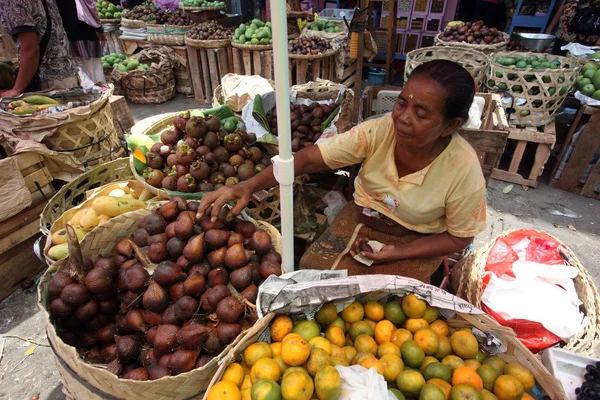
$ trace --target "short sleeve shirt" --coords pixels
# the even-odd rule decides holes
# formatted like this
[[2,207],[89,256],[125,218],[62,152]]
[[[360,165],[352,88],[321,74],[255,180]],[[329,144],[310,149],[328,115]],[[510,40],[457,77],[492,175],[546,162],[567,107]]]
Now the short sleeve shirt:
[[[54,0],[46,0],[52,22],[52,30],[48,46],[40,64],[39,74],[41,82],[48,82],[54,80],[61,80],[76,75],[77,71],[75,62],[70,52],[70,45],[62,23],[58,8]],[[10,35],[16,38],[19,33],[26,32],[36,32],[38,36],[39,43],[46,31],[47,25],[46,14],[41,0],[2,0],[0,8],[0,22]],[[17,45],[20,50],[20,45],[17,39]]]
[[559,21],[559,28],[556,35],[559,39],[569,42],[575,42],[584,44],[587,43],[595,43],[598,39],[599,35],[589,35],[572,33],[570,25],[580,3],[582,8],[589,7],[593,7],[595,8],[600,7],[600,0],[566,0],[564,3],[564,8]]
[[318,144],[321,153],[326,165],[332,169],[337,169],[354,164],[363,163],[355,182],[354,200],[360,206],[372,209],[386,216],[407,228],[420,233],[429,234],[439,233],[447,231],[456,237],[472,237],[484,230],[486,222],[486,192],[485,181],[477,155],[469,143],[458,134],[453,133],[449,144],[433,162],[421,170],[400,178],[394,160],[394,151],[396,143],[392,117],[388,115],[362,123],[348,132],[328,139]]

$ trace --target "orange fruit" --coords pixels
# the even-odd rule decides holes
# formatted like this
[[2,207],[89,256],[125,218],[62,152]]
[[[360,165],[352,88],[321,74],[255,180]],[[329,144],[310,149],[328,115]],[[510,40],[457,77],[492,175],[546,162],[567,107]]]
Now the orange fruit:
[[453,352],[461,358],[466,359],[475,358],[479,350],[479,346],[477,340],[474,335],[470,332],[464,331],[457,331],[451,336],[450,340]]
[[357,351],[354,347],[350,346],[345,346],[341,349],[344,351],[348,363],[350,363],[357,353]]
[[438,362],[434,362],[427,365],[422,372],[425,379],[428,381],[432,379],[440,379],[448,383],[452,382],[451,381],[452,373],[449,367]]
[[240,388],[244,379],[244,371],[242,367],[239,363],[233,363],[227,367],[220,381],[227,381],[235,384],[239,388]]
[[481,365],[480,362],[475,359],[466,359],[468,360],[464,360],[466,366],[476,371]]
[[461,366],[464,366],[464,361],[460,358],[454,355],[448,355],[441,360],[442,364],[446,365],[451,368],[452,371]]
[[281,384],[281,395],[284,399],[297,400],[309,400],[312,398],[314,391],[314,384],[312,378],[304,371],[295,371],[284,375]]
[[527,393],[524,393],[522,397],[521,396],[521,400],[535,400],[534,398]]
[[402,298],[402,309],[405,314],[410,318],[422,318],[427,308],[427,303],[423,300],[419,299],[414,293],[412,293]]
[[340,347],[343,347],[345,344],[345,335],[343,330],[337,326],[331,326],[326,330],[325,335],[325,337],[330,343]]
[[408,397],[418,397],[420,392],[422,388],[426,383],[423,377],[420,372],[412,370],[404,370],[397,376],[396,382],[397,386],[401,393]]
[[276,356],[272,359],[278,364],[282,375],[288,368],[288,365],[285,363],[280,355]]
[[332,365],[331,364],[330,356],[329,356],[326,351],[320,348],[316,348],[310,352],[310,356],[306,362],[306,368],[310,376],[314,377],[317,373],[320,370],[324,367]]
[[322,306],[320,310],[316,313],[315,318],[316,322],[322,326],[328,325],[334,322],[337,317],[337,310],[335,305],[331,303]]
[[294,327],[292,319],[286,315],[278,315],[273,321],[270,328],[271,337],[272,341],[281,342],[286,335],[292,332]]
[[359,365],[366,359],[370,357],[374,357],[374,355],[370,353],[360,352],[356,354],[350,363],[352,365]]
[[309,339],[308,344],[311,351],[315,349],[316,348],[320,348],[324,350],[330,355],[331,355],[332,348],[331,350],[331,344],[326,338],[319,336]]
[[504,360],[497,356],[489,356],[485,358],[485,360],[481,363],[484,365],[490,365],[493,367],[502,374],[506,365],[506,363]]
[[283,372],[282,378],[291,373],[296,372],[301,372],[307,375],[308,377],[308,373],[304,367],[288,367],[284,373]]
[[385,313],[385,309],[383,305],[377,302],[369,301],[364,306],[364,311],[365,317],[373,321],[377,322],[381,321],[384,317]]
[[317,323],[313,321],[304,320],[299,322],[295,325],[293,329],[293,333],[297,333],[307,341],[315,337],[320,335],[321,330]]
[[277,382],[267,379],[263,379],[252,385],[251,391],[251,400],[264,400],[277,399],[281,398],[281,389]]
[[342,318],[338,315],[334,321],[334,322],[329,325],[329,327],[339,327],[344,333],[345,335],[346,331],[346,324]]
[[373,356],[371,356],[366,358],[359,364],[367,369],[374,368],[380,375],[384,375],[384,368],[380,361],[376,358]]
[[421,318],[410,318],[405,321],[405,326],[407,330],[414,334],[417,330],[424,329],[429,327],[428,323],[423,319]]
[[345,367],[349,366],[349,363],[345,355],[339,356],[341,355],[331,355],[330,358],[332,367],[333,366],[345,366]]
[[404,364],[402,360],[399,355],[393,354],[386,354],[380,358],[381,365],[383,366],[384,371],[383,376],[387,382],[395,382],[398,375],[402,372],[404,368]]
[[444,392],[441,388],[434,384],[428,384],[426,383],[421,389],[419,396],[419,400],[445,400],[446,396]]
[[250,367],[242,360],[240,363],[240,364],[242,367],[245,375],[249,375],[250,373]]
[[406,316],[404,313],[400,302],[393,300],[388,302],[385,306],[385,318],[391,321],[393,324],[398,325],[402,324],[406,320]]
[[255,362],[251,369],[250,376],[253,384],[262,379],[270,379],[276,382],[278,381],[281,375],[281,371],[277,362],[270,358],[261,358]]
[[426,355],[433,355],[438,351],[439,343],[438,335],[431,329],[426,328],[418,330],[414,334],[414,341],[418,343],[423,350]]
[[331,344],[331,356],[338,356],[346,358],[345,357],[345,353],[342,349],[342,348],[333,344]]
[[467,383],[459,383],[461,384],[453,385],[451,390],[449,400],[481,400],[481,393],[478,389]]
[[520,381],[516,377],[509,375],[500,375],[496,380],[494,384],[494,388],[493,393],[497,396],[498,400],[520,400],[525,391],[524,388]]
[[409,331],[407,329],[401,328],[396,330],[395,330],[393,334],[392,335],[391,342],[395,344],[399,347],[401,347],[404,342],[404,341],[413,339],[413,334]]
[[449,398],[452,387],[449,383],[441,379],[437,378],[432,378],[434,379],[430,379],[425,383],[429,384],[433,384],[441,388],[444,393],[446,400],[450,399]]
[[262,358],[273,358],[272,351],[269,343],[263,342],[256,342],[247,347],[243,354],[243,358],[245,363],[251,368],[255,362]]
[[274,342],[270,344],[272,351],[272,356],[275,357],[280,355],[281,353],[281,349],[282,345],[281,342]]
[[372,337],[374,334],[374,328],[372,328],[371,324],[365,320],[360,320],[352,323],[350,328],[348,332],[352,340],[355,340],[358,335],[364,334],[368,335]]
[[493,391],[494,384],[496,379],[501,375],[501,372],[497,371],[495,368],[488,364],[482,364],[476,371],[478,375],[482,378],[483,385],[485,389],[489,391]]
[[429,324],[429,328],[430,328],[439,335],[442,336],[448,336],[449,330],[448,326],[446,322],[438,319]]
[[[424,373],[424,371],[429,364],[435,363],[439,363],[438,360],[431,356],[426,356],[423,361],[419,369],[421,373]],[[427,377],[424,378],[427,379]]]
[[317,373],[314,380],[315,391],[319,399],[330,400],[336,399],[340,396],[341,390],[341,378],[339,372],[333,366],[326,366]]
[[[374,332],[375,328],[377,323],[376,322],[366,318],[364,318],[363,321],[367,323],[369,326],[372,332]],[[371,336],[373,336],[372,334]]]
[[349,333],[346,333],[345,338],[345,345],[348,346],[353,346],[353,339],[351,338]]
[[222,381],[215,384],[210,390],[207,397],[207,400],[241,400],[241,394],[239,388],[235,384],[228,381]]
[[407,340],[402,344],[401,349],[402,358],[407,366],[414,368],[420,368],[423,362],[425,355],[422,349],[415,341],[411,340]]
[[[481,400],[498,400],[498,398],[491,392],[485,389],[484,388],[481,392]],[[526,400],[525,393],[524,396],[520,399],[522,400]],[[532,398],[531,398],[528,400],[536,400]]]
[[535,380],[533,374],[526,368],[522,364],[515,362],[509,363],[504,367],[503,373],[509,375],[516,377],[521,383],[526,391],[530,391],[535,385]]
[[399,347],[394,344],[390,342],[386,342],[386,343],[381,344],[378,348],[376,356],[380,358],[388,354],[394,354],[400,357],[401,353]]
[[282,343],[281,356],[283,360],[287,365],[292,366],[299,366],[305,363],[309,357],[310,353],[310,348],[307,341],[298,335],[286,337]]
[[435,307],[427,305],[423,318],[424,319],[430,324],[439,318],[439,310]]
[[377,344],[383,344],[381,343],[391,342],[393,335],[396,330],[396,328],[392,322],[388,320],[380,320],[376,325],[374,332],[374,337]]
[[357,337],[354,343],[354,346],[358,352],[364,352],[373,354],[373,355],[377,353],[378,348],[377,344],[374,339],[370,336],[363,334]]
[[451,354],[452,350],[450,340],[447,336],[439,336],[438,334],[438,339],[439,343],[438,350],[433,356],[439,360],[441,360],[445,357]]
[[481,363],[485,360],[487,356],[483,351],[479,350],[476,356],[475,355],[475,359]]
[[241,390],[252,387],[252,383],[251,378],[249,374],[247,374],[246,376],[245,374],[240,388]]
[[357,302],[353,302],[340,313],[340,315],[344,321],[348,323],[352,323],[362,319],[364,316],[364,309],[361,304]]
[[452,374],[452,386],[462,383],[467,383],[471,385],[480,390],[483,389],[483,382],[481,378],[474,369],[465,366],[460,366],[455,369]]

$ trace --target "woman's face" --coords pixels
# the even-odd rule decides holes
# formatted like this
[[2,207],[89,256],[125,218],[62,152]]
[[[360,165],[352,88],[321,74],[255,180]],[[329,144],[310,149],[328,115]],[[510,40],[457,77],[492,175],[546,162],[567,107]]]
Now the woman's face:
[[416,76],[408,80],[393,108],[392,113],[397,140],[404,144],[416,147],[426,147],[442,137],[448,137],[463,121],[457,118],[447,122],[444,115],[446,90],[442,88],[433,80],[424,76]]

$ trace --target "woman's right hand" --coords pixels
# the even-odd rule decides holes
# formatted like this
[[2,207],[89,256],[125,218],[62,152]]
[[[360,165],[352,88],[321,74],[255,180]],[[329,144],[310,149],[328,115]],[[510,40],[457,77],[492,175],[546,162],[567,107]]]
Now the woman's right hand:
[[235,205],[228,214],[228,218],[233,218],[241,213],[248,203],[253,192],[252,186],[245,181],[229,187],[224,186],[216,191],[207,193],[202,197],[197,214],[197,219],[203,218],[207,210],[212,206],[211,213],[211,220],[215,221],[222,207],[230,201],[234,201]]

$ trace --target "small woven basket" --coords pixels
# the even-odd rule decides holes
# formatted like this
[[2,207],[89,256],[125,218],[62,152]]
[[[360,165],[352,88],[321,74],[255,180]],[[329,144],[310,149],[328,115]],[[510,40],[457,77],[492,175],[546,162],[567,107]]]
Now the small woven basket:
[[321,59],[329,57],[334,55],[338,52],[335,50],[331,49],[322,53],[314,55],[305,55],[301,54],[289,53],[288,56],[291,59],[299,59],[310,60]]
[[137,20],[132,20],[121,17],[121,26],[127,28],[135,29],[140,28],[145,28],[146,24],[146,22]]
[[[583,304],[584,310],[590,321],[583,331],[569,340],[564,348],[577,353],[588,355],[593,355],[600,341],[600,298],[593,280],[588,271],[569,247],[556,238],[544,232],[548,236],[552,237],[566,252],[571,266],[577,268],[579,274],[574,279],[577,293]],[[482,275],[486,265],[487,259],[497,240],[496,238],[480,249],[459,261],[452,270],[452,283],[456,295],[466,300],[477,307],[481,308],[482,284]],[[501,237],[509,234],[511,232],[505,232]]]
[[235,43],[231,40],[231,46],[238,49],[245,50],[264,51],[268,50],[272,50],[272,46],[271,44],[265,45],[255,45],[245,44]]
[[451,41],[445,41],[441,39],[441,32],[435,36],[434,41],[435,46],[447,46],[460,47],[473,50],[476,50],[488,55],[494,53],[501,51],[505,51],[506,47],[510,40],[510,36],[503,32],[501,32],[503,36],[504,40],[501,42],[493,44],[472,44],[463,42]]
[[223,48],[230,47],[232,43],[230,39],[212,40],[197,40],[189,38],[186,35],[185,40],[185,45],[196,48]]
[[161,25],[154,24],[147,24],[148,41],[152,43],[171,46],[183,46],[185,43],[184,35],[192,26]]
[[418,66],[426,62],[438,59],[451,60],[457,62],[470,72],[474,79],[478,87],[481,87],[485,80],[486,71],[490,62],[490,58],[485,54],[479,51],[460,47],[444,46],[432,46],[414,50],[408,53],[406,57],[406,62],[404,76],[405,83],[412,71]]

